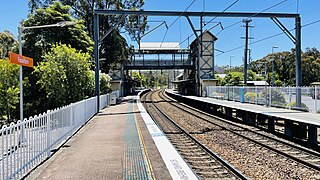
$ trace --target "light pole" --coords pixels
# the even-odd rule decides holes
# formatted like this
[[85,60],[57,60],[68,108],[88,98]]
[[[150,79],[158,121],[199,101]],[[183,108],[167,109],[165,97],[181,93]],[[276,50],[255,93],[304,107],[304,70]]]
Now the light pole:
[[232,55],[231,54],[230,59],[229,72],[230,74],[231,68],[231,62],[233,61],[231,61],[234,56]]
[[277,46],[273,46],[272,49],[272,57],[273,55],[272,64],[272,86],[274,86],[275,77],[274,72],[274,63],[275,59],[273,53],[274,53],[274,49],[279,47]]
[[[43,25],[36,26],[24,27],[20,25],[18,28],[19,38],[19,54],[22,55],[22,34],[24,30],[29,29],[47,28],[48,27],[61,27],[75,25],[76,23],[77,22],[69,21],[63,21],[55,24]],[[21,64],[19,68],[19,72],[20,90],[20,120],[23,121],[23,77],[22,68]]]

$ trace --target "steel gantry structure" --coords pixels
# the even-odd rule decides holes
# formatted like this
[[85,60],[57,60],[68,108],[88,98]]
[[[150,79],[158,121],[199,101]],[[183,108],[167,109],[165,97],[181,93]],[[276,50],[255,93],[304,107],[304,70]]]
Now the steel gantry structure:
[[[100,93],[99,72],[100,68],[99,61],[99,43],[129,15],[148,16],[172,16],[179,17],[183,16],[186,17],[195,35],[198,42],[199,49],[202,49],[202,44],[201,39],[197,32],[203,33],[203,26],[202,21],[203,17],[229,17],[234,18],[238,17],[249,18],[271,18],[284,33],[292,40],[295,45],[296,53],[296,85],[297,87],[301,86],[302,82],[301,65],[301,19],[299,14],[283,13],[255,13],[233,12],[198,12],[176,11],[140,11],[124,10],[120,11],[114,10],[94,10],[94,45],[95,67],[95,93],[97,97],[98,112],[99,110],[99,99]],[[99,15],[118,15],[123,16],[118,23],[116,23],[100,40],[99,29]],[[278,18],[290,18],[295,19],[295,35],[291,34],[291,33],[281,22]],[[200,17],[200,29],[198,30],[195,29],[189,17]],[[297,88],[296,97],[296,103],[297,107],[301,107],[301,89]],[[197,85],[199,88],[199,75],[196,80]],[[199,53],[198,57],[200,57],[200,50]]]

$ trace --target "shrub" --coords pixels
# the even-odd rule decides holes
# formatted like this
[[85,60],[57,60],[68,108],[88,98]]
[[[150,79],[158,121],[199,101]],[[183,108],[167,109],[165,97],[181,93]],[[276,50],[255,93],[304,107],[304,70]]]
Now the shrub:
[[301,107],[297,107],[296,104],[296,102],[294,101],[286,105],[286,107],[292,109],[305,111],[309,111],[308,107],[305,105],[307,104],[301,103]]
[[257,94],[253,92],[247,92],[245,95],[246,100],[250,102],[254,102]]
[[[272,89],[271,94],[272,105],[279,106],[284,106],[282,107],[286,106],[286,101],[284,96],[280,91],[276,89]],[[259,93],[259,99],[263,100],[264,101],[263,99],[268,99],[269,101],[269,89],[267,93],[266,93],[264,89],[263,91]],[[266,96],[267,94],[267,98]]]

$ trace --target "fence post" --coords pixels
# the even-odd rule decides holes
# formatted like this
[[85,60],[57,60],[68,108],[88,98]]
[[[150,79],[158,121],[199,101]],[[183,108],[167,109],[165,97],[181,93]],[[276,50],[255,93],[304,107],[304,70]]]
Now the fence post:
[[[2,162],[2,167],[3,167],[6,165],[4,164],[5,160],[4,155],[5,151],[4,149],[5,145],[4,140],[5,142],[4,138],[5,139],[7,135],[8,134],[4,135],[5,129],[7,129],[6,125],[3,125],[1,131],[0,129],[1,135],[2,145],[3,149],[1,149],[1,156],[2,154],[1,158],[2,160],[1,164]],[[2,179],[5,179],[5,168],[1,168],[3,169],[0,169],[2,175]]]
[[232,86],[233,91],[232,98],[234,102],[234,92],[235,94],[234,90],[234,86]]
[[[24,148],[21,148],[25,145],[26,141],[25,137],[24,136],[24,122],[22,119],[20,122],[20,134],[18,142],[18,145],[20,149],[20,157],[22,157],[23,152],[22,149]],[[23,158],[20,158],[20,165],[18,165],[18,169],[19,169],[23,166],[22,163],[23,165],[23,160],[22,160]],[[19,178],[19,173],[20,173],[22,176],[22,170],[21,168],[20,172],[18,172],[17,174]]]
[[256,96],[255,99],[255,103],[257,106],[258,102],[258,97],[257,86],[255,86],[255,92]]
[[73,119],[73,106],[74,106],[71,102],[70,109],[70,137],[73,133],[73,128],[74,124]]
[[314,108],[316,114],[317,112],[317,86],[315,86],[314,89]]
[[291,102],[292,95],[291,92],[291,86],[287,87],[289,88],[289,105]]
[[51,120],[51,116],[50,118],[51,114],[51,112],[49,109],[47,112],[47,157],[50,157],[51,153],[51,128],[50,130],[51,126],[50,128]]
[[271,108],[272,104],[272,87],[269,87],[269,105]]

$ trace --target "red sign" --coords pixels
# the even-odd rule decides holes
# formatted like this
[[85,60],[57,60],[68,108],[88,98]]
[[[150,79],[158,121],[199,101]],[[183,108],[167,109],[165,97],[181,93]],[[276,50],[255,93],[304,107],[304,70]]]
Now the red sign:
[[33,59],[28,57],[13,53],[10,52],[10,62],[16,64],[23,66],[32,67],[33,67]]

